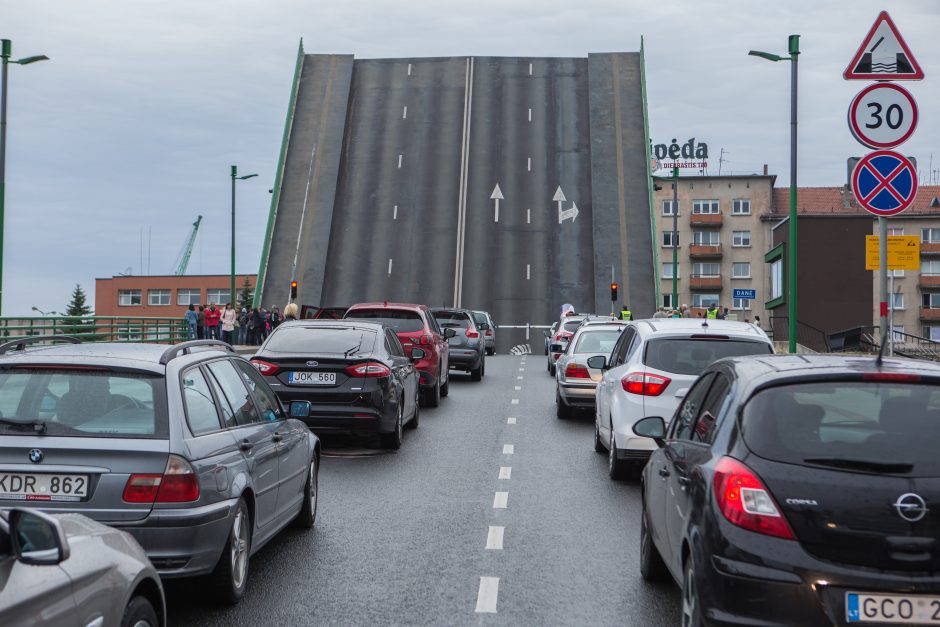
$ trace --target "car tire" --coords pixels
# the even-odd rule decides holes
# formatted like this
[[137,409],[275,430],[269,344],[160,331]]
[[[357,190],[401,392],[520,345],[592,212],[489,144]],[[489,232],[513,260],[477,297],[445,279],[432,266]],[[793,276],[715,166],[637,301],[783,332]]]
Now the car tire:
[[308,471],[308,476],[305,483],[303,493],[303,503],[296,520],[298,526],[303,529],[312,529],[315,525],[316,517],[318,506],[318,462],[315,456],[311,461]]
[[249,573],[249,568],[251,541],[251,520],[245,500],[241,498],[236,505],[232,523],[226,543],[219,561],[212,574],[213,587],[217,598],[223,603],[234,605],[242,598],[246,590]]
[[482,379],[483,375],[484,363],[484,358],[481,357],[480,362],[476,368],[469,371],[471,381],[478,382]]
[[447,373],[447,377],[443,384],[441,384],[440,391],[440,397],[444,397],[448,396],[449,392],[449,373]]
[[609,441],[608,454],[608,469],[609,475],[612,480],[620,480],[624,479],[627,473],[627,464],[622,460],[617,459],[615,440],[612,426],[611,429],[611,436]]
[[[425,391],[424,398],[426,406],[434,408],[439,406],[442,395],[442,391],[441,378],[443,375],[441,371],[441,367],[439,365],[439,371],[436,383],[432,389]],[[448,377],[448,384],[449,382],[449,375]]]
[[594,448],[595,452],[600,453],[606,452],[606,449],[602,441],[600,436],[598,423],[595,418],[594,443]]
[[554,364],[550,364],[549,367],[549,372],[552,377],[554,377],[556,373],[556,368]]
[[695,578],[694,559],[690,553],[685,562],[683,569],[683,575],[681,589],[681,623],[682,627],[702,627],[704,624],[702,617]]
[[669,577],[669,573],[665,563],[649,532],[648,519],[646,507],[644,498],[641,513],[640,546],[640,573],[644,580],[653,582],[666,581]]
[[150,601],[144,596],[134,596],[125,609],[121,623],[121,627],[136,627],[140,626],[159,627],[160,623],[158,617],[154,608]]
[[390,433],[381,435],[382,447],[391,450],[400,449],[403,439],[403,403],[399,402],[398,407],[395,429]]
[[413,429],[417,429],[419,425],[420,413],[419,402],[416,396],[415,403],[415,407],[412,418],[405,426],[405,428],[413,430]]
[[567,419],[572,417],[574,412],[573,408],[566,404],[564,400],[560,397],[560,393],[556,388],[556,415],[558,419]]

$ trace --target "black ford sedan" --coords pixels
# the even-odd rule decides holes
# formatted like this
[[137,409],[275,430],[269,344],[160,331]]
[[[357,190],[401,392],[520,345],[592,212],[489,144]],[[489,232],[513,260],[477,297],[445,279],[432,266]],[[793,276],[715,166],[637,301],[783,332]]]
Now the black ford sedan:
[[641,573],[646,579],[674,578],[682,588],[682,625],[825,625],[940,624],[940,366],[927,362],[893,359],[878,363],[872,358],[782,355],[721,360],[709,367],[690,389],[667,427],[662,417],[647,417],[635,424],[634,432],[659,442],[642,476]]
[[416,428],[419,420],[418,374],[412,362],[424,357],[422,349],[414,348],[408,358],[395,333],[381,324],[351,320],[303,320],[283,323],[274,330],[250,361],[266,379],[282,402],[308,401],[312,404],[310,416],[299,416],[316,434],[336,432],[364,435],[379,434],[383,447],[395,449],[401,447],[403,426]]

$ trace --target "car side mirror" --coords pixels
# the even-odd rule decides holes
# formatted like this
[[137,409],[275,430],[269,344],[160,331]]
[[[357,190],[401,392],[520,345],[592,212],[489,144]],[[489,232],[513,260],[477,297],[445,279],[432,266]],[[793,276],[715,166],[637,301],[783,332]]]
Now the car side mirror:
[[550,338],[551,336],[550,332],[548,330],[544,330],[543,333],[543,334],[546,338]]
[[588,367],[592,369],[601,370],[606,370],[608,369],[606,356],[602,355],[596,355],[588,358],[587,363]]
[[658,416],[652,416],[646,417],[636,422],[633,426],[632,430],[636,435],[653,439],[661,448],[664,444],[666,426],[663,418]]
[[426,353],[423,349],[415,347],[411,351],[411,361],[415,362],[426,357]]
[[291,401],[289,408],[289,413],[291,418],[304,419],[309,418],[312,412],[312,404],[308,401]]
[[456,336],[456,332],[455,329],[451,328],[445,328],[443,331],[443,336],[445,339],[449,339]]
[[11,540],[16,559],[24,564],[39,565],[56,565],[68,559],[70,555],[68,541],[59,521],[50,515],[34,510],[14,509],[9,512],[9,524]]

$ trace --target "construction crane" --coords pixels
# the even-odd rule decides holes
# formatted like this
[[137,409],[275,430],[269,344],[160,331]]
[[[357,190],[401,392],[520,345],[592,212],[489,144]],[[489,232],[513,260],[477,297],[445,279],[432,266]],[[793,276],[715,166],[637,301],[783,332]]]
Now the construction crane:
[[191,255],[197,233],[202,219],[200,214],[192,225],[192,229],[185,242],[180,252],[176,257],[177,265],[175,272],[176,276],[184,275],[186,271]]

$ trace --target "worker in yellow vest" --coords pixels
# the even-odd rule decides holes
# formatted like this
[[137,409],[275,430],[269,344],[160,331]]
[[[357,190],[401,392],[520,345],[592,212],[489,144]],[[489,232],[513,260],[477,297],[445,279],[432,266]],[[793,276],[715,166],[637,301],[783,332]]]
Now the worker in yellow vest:
[[619,317],[623,320],[632,320],[632,313],[626,304],[624,303]]
[[716,304],[712,303],[709,307],[706,312],[706,319],[718,319],[718,310]]

